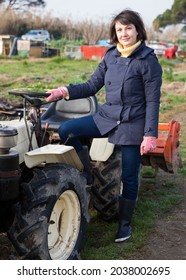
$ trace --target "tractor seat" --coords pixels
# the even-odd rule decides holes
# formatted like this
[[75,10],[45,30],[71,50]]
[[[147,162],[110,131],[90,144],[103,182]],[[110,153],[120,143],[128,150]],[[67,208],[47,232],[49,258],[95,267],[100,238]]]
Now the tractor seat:
[[98,104],[97,99],[95,96],[80,99],[65,101],[67,100],[62,99],[56,102],[51,103],[47,110],[42,114],[41,118],[41,122],[42,128],[44,128],[46,123],[50,124],[49,125],[48,130],[50,130],[57,131],[61,123],[65,122],[65,121],[89,115],[97,112],[98,108]]

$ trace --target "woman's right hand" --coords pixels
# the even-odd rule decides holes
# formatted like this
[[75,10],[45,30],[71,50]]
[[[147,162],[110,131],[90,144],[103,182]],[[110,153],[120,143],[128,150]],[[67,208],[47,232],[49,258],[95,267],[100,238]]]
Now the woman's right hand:
[[49,95],[46,99],[47,102],[55,101],[53,100],[61,99],[67,97],[68,93],[68,91],[66,87],[58,87],[60,88],[49,90],[48,89],[47,93],[50,93],[50,97]]

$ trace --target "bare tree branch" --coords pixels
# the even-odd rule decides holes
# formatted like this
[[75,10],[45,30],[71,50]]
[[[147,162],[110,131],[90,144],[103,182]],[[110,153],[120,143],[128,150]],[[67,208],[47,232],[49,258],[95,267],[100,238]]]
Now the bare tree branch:
[[97,20],[96,24],[94,21],[90,20],[86,20],[82,22],[80,22],[78,27],[83,36],[85,43],[89,45],[96,44],[102,37],[107,38],[109,37],[107,35],[108,31],[108,27],[102,22],[98,22]]
[[7,3],[7,8],[11,8],[15,10],[20,10],[25,8],[26,7],[35,7],[42,6],[42,7],[46,6],[46,4],[44,0],[0,0],[0,4]]

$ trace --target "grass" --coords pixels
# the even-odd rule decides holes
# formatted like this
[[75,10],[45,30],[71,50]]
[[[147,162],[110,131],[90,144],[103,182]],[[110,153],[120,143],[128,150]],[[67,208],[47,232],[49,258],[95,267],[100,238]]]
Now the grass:
[[[122,259],[130,259],[140,247],[144,245],[149,234],[153,231],[157,218],[161,217],[173,209],[181,201],[182,197],[181,179],[186,175],[186,141],[184,137],[186,133],[184,125],[180,136],[181,148],[180,152],[183,160],[183,168],[179,170],[178,174],[175,181],[175,175],[165,173],[162,171],[155,176],[153,168],[147,168],[142,170],[141,183],[138,201],[132,225],[133,227],[133,235],[130,240],[122,244],[114,244],[114,239],[118,224],[117,219],[109,222],[101,220],[95,209],[90,209],[91,220],[87,230],[87,241],[81,255],[83,259],[91,260]],[[8,95],[8,90],[21,88],[42,91],[71,83],[85,82],[97,66],[97,62],[84,60],[76,61],[58,57],[32,60],[23,58],[21,59],[5,59],[0,57],[0,97],[9,99],[14,97]],[[160,122],[164,121],[166,122],[185,111],[186,99],[184,92],[180,94],[170,92],[167,90],[162,93],[160,115]],[[168,78],[164,80],[164,83],[175,81],[183,82],[183,73],[179,74],[179,72],[174,76],[176,62],[163,59],[161,62],[163,67],[172,69],[166,73]],[[104,87],[98,94],[98,101],[103,102],[105,97]]]
[[179,96],[175,93],[176,94],[171,94],[167,92],[165,94],[165,91],[162,95],[161,101],[162,100],[160,108],[160,113],[165,113],[166,111],[170,112],[173,108],[186,103],[186,96],[183,95]]
[[[96,67],[98,62],[94,61],[81,60],[76,61],[69,59],[59,57],[55,57],[50,59],[37,59],[31,60],[23,58],[19,60],[7,59],[9,60],[0,59],[0,75],[3,75],[3,81],[0,77],[0,96],[1,92],[5,98],[8,94],[8,90],[13,89],[31,89],[37,91],[47,91],[48,89],[72,83],[80,83],[86,81],[90,76]],[[103,90],[98,93],[104,95]]]

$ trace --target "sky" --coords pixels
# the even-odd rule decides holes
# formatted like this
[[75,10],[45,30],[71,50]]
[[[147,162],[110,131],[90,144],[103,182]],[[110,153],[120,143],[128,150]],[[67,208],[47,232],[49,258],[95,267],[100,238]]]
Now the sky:
[[136,11],[141,15],[143,19],[145,24],[150,27],[153,21],[158,15],[163,13],[167,9],[171,9],[171,8],[175,0],[154,0],[156,1],[148,0],[45,0],[46,4],[45,12],[50,11],[50,13],[56,16],[61,18],[63,16],[65,19],[70,17],[74,21],[79,21],[89,19],[95,20],[98,19],[110,22],[113,16],[114,16],[121,11],[126,8],[132,9]]

